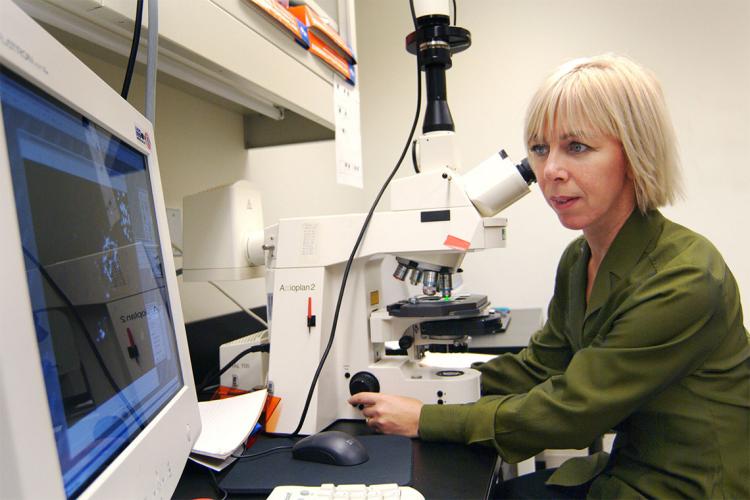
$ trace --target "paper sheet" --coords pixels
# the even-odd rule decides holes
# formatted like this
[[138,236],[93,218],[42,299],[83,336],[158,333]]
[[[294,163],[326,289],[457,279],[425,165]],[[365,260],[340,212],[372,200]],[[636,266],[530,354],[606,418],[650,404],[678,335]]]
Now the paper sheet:
[[[197,463],[213,470],[219,472],[230,465],[235,461],[239,459],[231,455],[225,459],[215,458],[197,454],[198,453],[190,453],[189,459]],[[239,447],[234,455],[239,455],[243,447]]]
[[193,448],[192,452],[223,460],[228,458],[248,437],[257,423],[265,403],[267,393],[266,389],[225,399],[198,403],[201,419],[202,431]]
[[336,132],[335,136],[337,184],[347,185],[363,189],[363,169],[360,122],[359,88],[351,85],[338,75],[334,75],[334,111]]

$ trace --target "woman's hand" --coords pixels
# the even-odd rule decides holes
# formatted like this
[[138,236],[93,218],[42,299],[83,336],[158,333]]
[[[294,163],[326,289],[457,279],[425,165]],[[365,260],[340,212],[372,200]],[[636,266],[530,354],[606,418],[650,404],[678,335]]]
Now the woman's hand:
[[362,392],[354,395],[347,401],[352,405],[363,406],[362,413],[365,417],[367,426],[381,433],[400,435],[411,437],[418,437],[419,419],[423,403],[417,399],[380,393]]

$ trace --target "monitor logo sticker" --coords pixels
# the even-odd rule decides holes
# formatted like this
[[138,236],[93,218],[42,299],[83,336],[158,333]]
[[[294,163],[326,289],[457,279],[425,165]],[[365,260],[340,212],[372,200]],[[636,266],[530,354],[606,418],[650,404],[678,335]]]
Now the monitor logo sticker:
[[2,33],[0,33],[0,45],[4,46],[12,52],[15,52],[18,57],[40,70],[45,74],[49,74],[48,69],[42,64],[36,61],[33,56],[22,47],[12,40],[8,38]]
[[137,126],[135,126],[135,130],[136,138],[142,143],[146,146],[149,151],[151,150],[151,142],[150,137],[148,133],[143,131]]

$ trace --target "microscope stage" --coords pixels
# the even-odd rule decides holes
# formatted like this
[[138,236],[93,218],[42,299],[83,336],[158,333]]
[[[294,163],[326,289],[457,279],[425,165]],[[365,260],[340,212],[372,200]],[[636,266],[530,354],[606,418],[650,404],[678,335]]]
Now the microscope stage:
[[471,317],[480,315],[489,302],[486,295],[473,294],[446,298],[435,296],[426,296],[414,297],[388,305],[387,308],[389,315],[397,317]]

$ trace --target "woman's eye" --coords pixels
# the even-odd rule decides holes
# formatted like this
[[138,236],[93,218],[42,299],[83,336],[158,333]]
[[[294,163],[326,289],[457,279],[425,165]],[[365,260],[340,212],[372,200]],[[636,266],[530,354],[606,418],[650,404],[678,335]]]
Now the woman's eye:
[[569,151],[573,152],[574,153],[581,153],[589,150],[589,147],[587,145],[577,142],[571,142],[569,145]]
[[549,146],[545,144],[533,144],[529,149],[530,151],[536,155],[543,156],[547,154],[549,150]]

